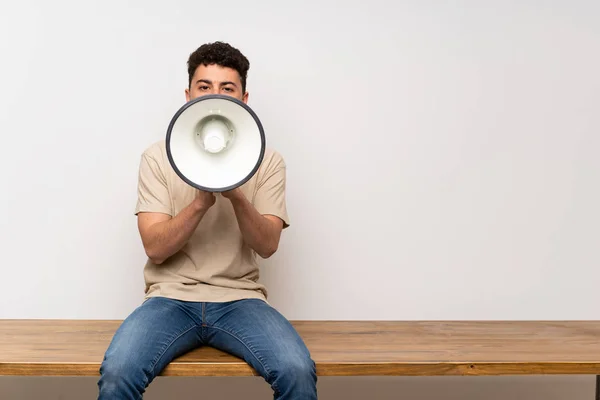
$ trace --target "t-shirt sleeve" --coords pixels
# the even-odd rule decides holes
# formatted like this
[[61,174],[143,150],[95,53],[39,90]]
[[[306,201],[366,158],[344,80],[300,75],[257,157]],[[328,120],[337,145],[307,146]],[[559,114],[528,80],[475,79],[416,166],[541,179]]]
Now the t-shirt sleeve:
[[151,155],[145,152],[142,155],[139,168],[138,181],[138,197],[135,212],[136,215],[141,212],[157,212],[172,215],[171,203],[166,180],[164,173],[156,159]]
[[254,205],[258,212],[264,215],[273,215],[278,217],[283,221],[285,230],[290,224],[290,222],[287,210],[285,193],[286,189],[286,165],[281,157],[277,162],[270,163],[261,179],[257,184],[257,189],[254,198]]

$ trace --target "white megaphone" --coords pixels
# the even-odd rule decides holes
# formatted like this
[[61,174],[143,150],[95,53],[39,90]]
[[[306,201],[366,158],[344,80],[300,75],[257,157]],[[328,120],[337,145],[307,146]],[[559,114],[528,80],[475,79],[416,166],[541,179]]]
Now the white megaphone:
[[188,184],[200,190],[211,192],[221,192],[231,190],[244,184],[256,173],[264,157],[266,141],[262,125],[257,116],[247,104],[233,97],[222,95],[205,95],[189,101],[179,109],[170,122],[166,137],[166,149],[169,162],[179,177]]

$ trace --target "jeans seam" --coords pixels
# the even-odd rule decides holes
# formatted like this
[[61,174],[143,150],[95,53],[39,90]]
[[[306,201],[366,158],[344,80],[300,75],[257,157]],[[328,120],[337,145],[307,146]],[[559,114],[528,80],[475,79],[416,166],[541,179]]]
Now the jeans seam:
[[274,382],[273,376],[271,371],[261,359],[257,353],[252,347],[248,345],[235,334],[224,329],[214,326],[210,326],[210,328],[216,329],[229,335],[235,339],[248,349],[249,351],[267,373],[268,377],[273,380],[273,387],[277,392],[279,391]]
[[[171,340],[169,344],[162,349],[162,350],[153,361],[151,365],[151,369],[154,376],[156,376],[156,373],[155,368],[159,361],[164,355],[169,348],[180,338],[185,334],[196,328],[196,326],[192,326],[184,331],[183,331],[179,334],[172,340]],[[148,380],[146,376],[146,381]],[[148,382],[145,383],[148,384]]]

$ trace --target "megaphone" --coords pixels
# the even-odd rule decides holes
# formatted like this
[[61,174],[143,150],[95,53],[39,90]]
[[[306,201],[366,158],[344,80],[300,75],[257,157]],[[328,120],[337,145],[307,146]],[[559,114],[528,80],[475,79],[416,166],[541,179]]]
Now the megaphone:
[[168,127],[166,138],[166,150],[169,162],[179,177],[188,184],[200,190],[211,192],[221,192],[231,190],[244,184],[256,173],[264,157],[266,140],[262,125],[256,114],[247,104],[230,96],[213,94],[199,97],[184,104],[173,117]]

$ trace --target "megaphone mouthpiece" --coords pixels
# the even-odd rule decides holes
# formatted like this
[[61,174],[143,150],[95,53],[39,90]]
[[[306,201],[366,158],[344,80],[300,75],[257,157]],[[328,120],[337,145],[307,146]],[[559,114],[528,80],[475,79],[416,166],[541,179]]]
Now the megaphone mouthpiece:
[[196,130],[196,136],[204,150],[210,153],[218,153],[222,151],[231,144],[233,138],[234,130],[230,121],[223,117],[209,116],[211,117],[206,117],[198,123]]

